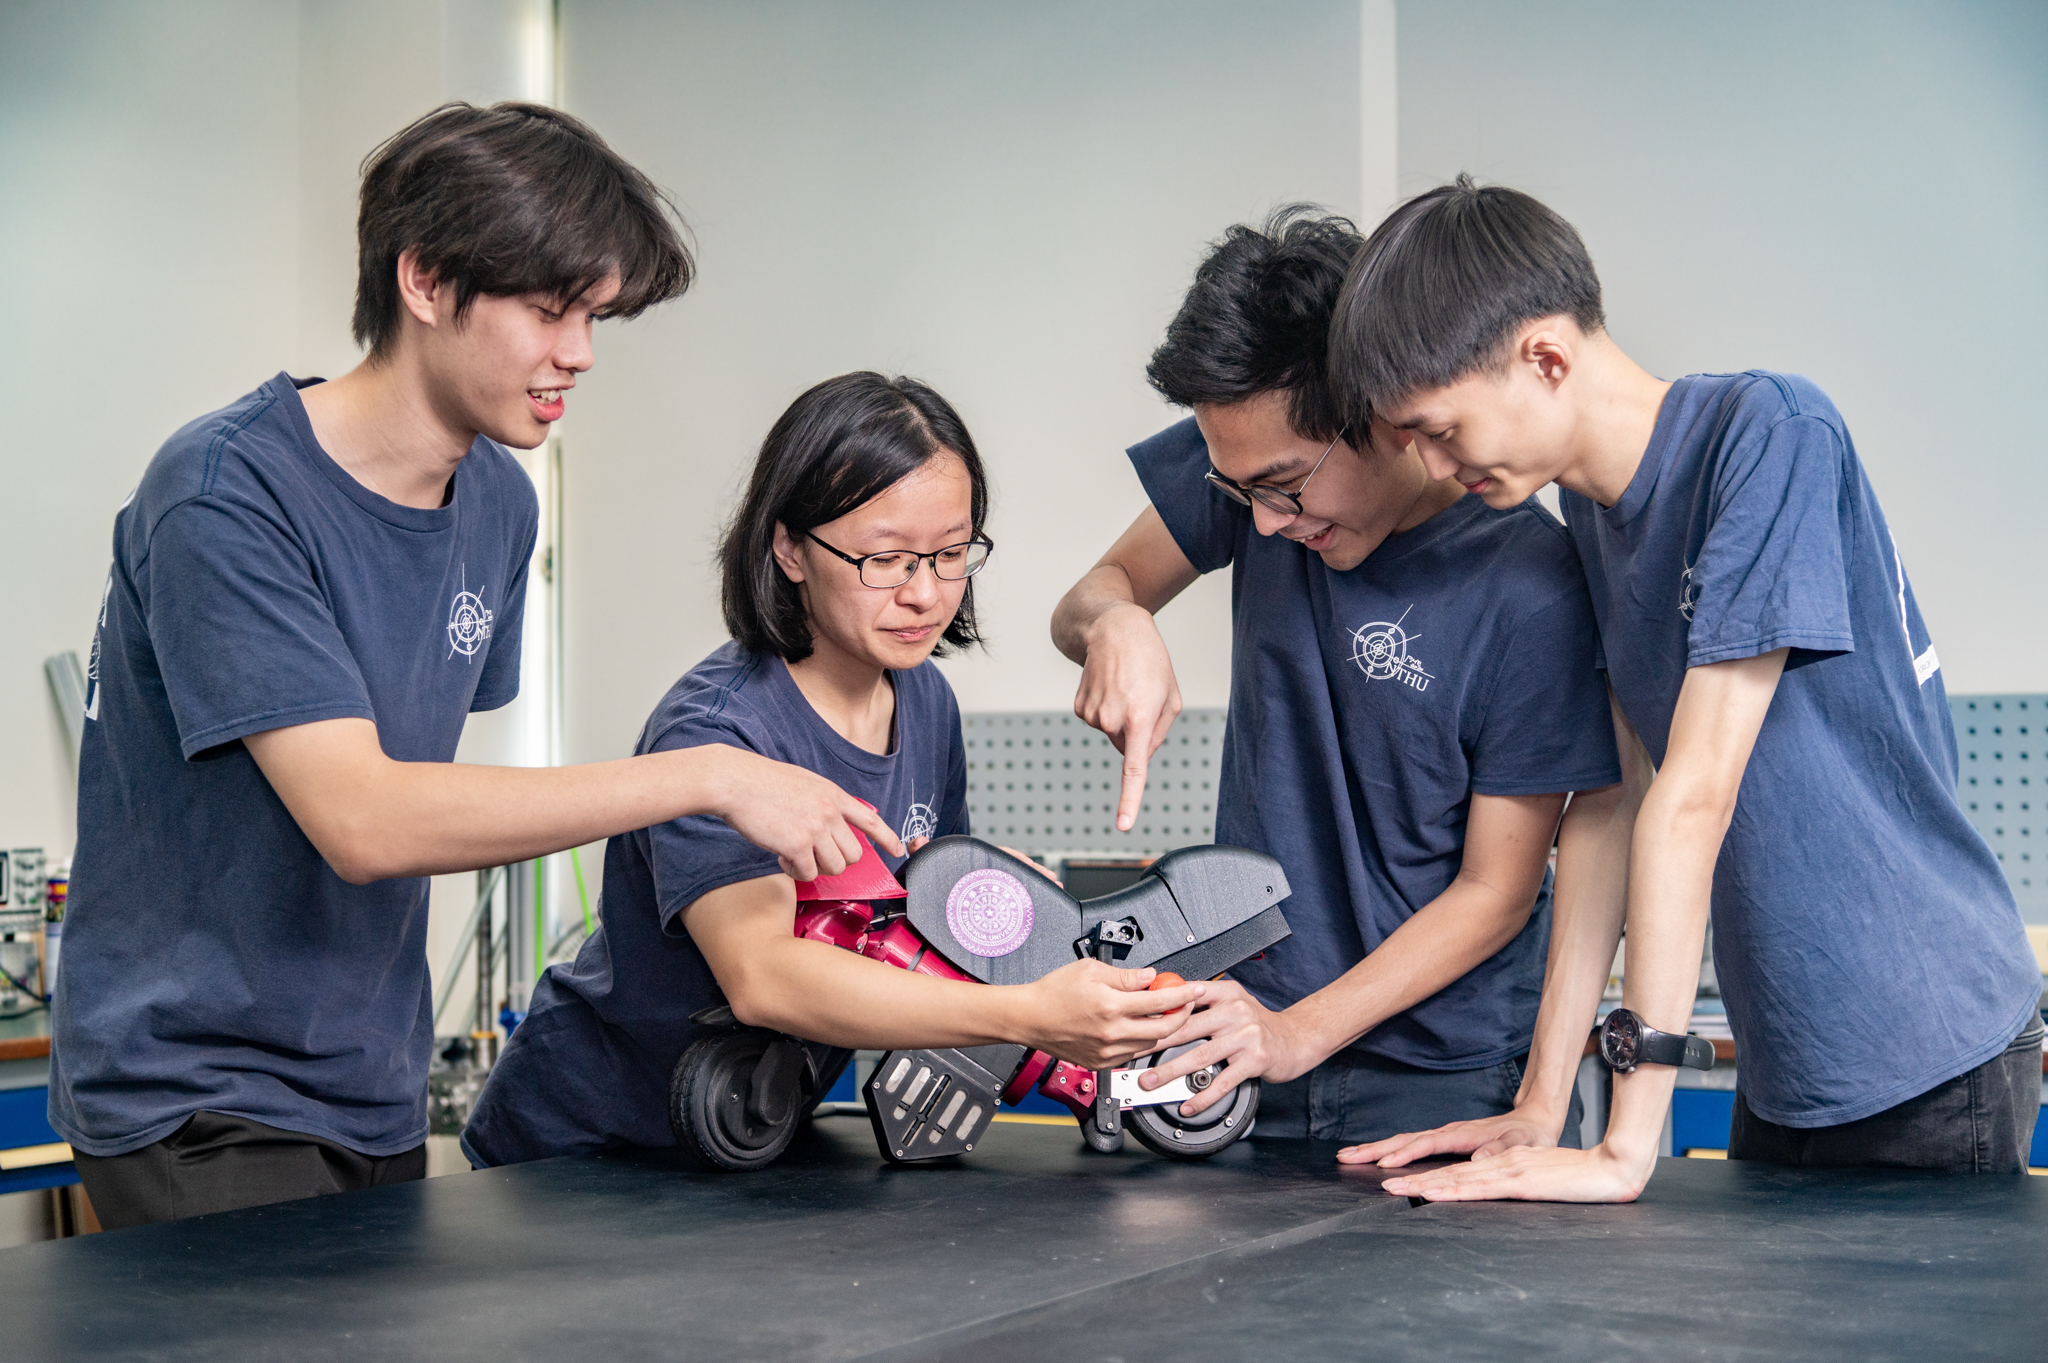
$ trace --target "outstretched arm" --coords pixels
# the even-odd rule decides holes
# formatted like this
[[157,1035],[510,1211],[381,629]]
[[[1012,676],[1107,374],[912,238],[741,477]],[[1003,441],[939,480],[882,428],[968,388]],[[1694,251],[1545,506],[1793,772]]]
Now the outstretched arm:
[[1208,1037],[1202,1044],[1139,1078],[1147,1090],[1221,1060],[1229,1063],[1216,1082],[1181,1108],[1189,1117],[1220,1100],[1235,1084],[1257,1075],[1283,1082],[1305,1073],[1382,1022],[1433,995],[1499,951],[1526,926],[1538,894],[1564,794],[1508,797],[1473,795],[1462,864],[1450,888],[1415,913],[1371,953],[1335,981],[1280,1012],[1269,1011],[1235,981],[1212,983],[1206,1007],[1164,1042],[1168,1047]]
[[[1784,667],[1787,649],[1760,656],[1691,668],[1682,684],[1663,765],[1649,788],[1635,826],[1629,876],[1627,1005],[1655,1029],[1683,1034],[1695,999],[1715,863],[1732,817],[1743,774]],[[1639,1194],[1653,1171],[1675,1076],[1668,1066],[1646,1066],[1616,1078],[1607,1138],[1594,1150],[1578,1151],[1519,1146],[1487,1160],[1386,1180],[1388,1193],[1442,1200],[1505,1198],[1563,1201],[1629,1201]]]
[[739,1021],[840,1047],[875,1049],[955,1047],[1011,1042],[1025,1044],[1091,1069],[1108,1068],[1158,1048],[1159,1039],[1175,1029],[1208,986],[1199,983],[1148,992],[1151,968],[1125,970],[1090,960],[1078,960],[1029,985],[993,986],[906,971],[791,933],[796,906],[793,884],[786,876],[769,876],[730,885],[706,894],[683,910],[680,921],[704,955]]
[[1572,1089],[1626,914],[1630,848],[1637,811],[1654,775],[1648,754],[1610,694],[1610,706],[1624,778],[1619,785],[1573,795],[1560,826],[1546,977],[1530,1057],[1514,1109],[1500,1116],[1468,1120],[1340,1150],[1338,1161],[1394,1168],[1441,1153],[1468,1153],[1480,1160],[1517,1145],[1557,1145],[1568,1116]]
[[371,720],[343,717],[247,736],[247,749],[304,833],[339,876],[352,883],[504,865],[692,814],[713,814],[779,859],[785,872],[803,880],[839,872],[862,855],[849,823],[894,855],[902,855],[901,841],[879,816],[820,775],[729,746],[711,745],[562,768],[513,768],[437,762],[398,762],[385,755]]
[[1149,761],[1183,706],[1171,660],[1152,616],[1200,576],[1173,539],[1156,509],[1148,507],[1093,569],[1062,598],[1052,620],[1052,638],[1063,654],[1084,667],[1074,705],[1075,715],[1110,738],[1125,758],[1116,827],[1128,831],[1140,810]]

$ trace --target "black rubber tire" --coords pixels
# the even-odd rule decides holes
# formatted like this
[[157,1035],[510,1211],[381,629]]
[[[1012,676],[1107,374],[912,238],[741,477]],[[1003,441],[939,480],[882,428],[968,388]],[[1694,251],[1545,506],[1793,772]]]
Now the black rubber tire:
[[[1230,1146],[1251,1130],[1259,1104],[1260,1082],[1256,1077],[1239,1083],[1222,1103],[1204,1111],[1194,1123],[1180,1118],[1176,1102],[1135,1107],[1122,1114],[1125,1127],[1144,1146],[1162,1157],[1191,1161],[1207,1158]],[[1148,1057],[1138,1063],[1156,1062],[1159,1057]]]
[[737,1027],[702,1038],[686,1050],[673,1071],[669,1100],[669,1123],[682,1152],[709,1168],[745,1172],[767,1167],[781,1156],[813,1103],[802,1090],[806,1062],[801,1045],[772,1031]]

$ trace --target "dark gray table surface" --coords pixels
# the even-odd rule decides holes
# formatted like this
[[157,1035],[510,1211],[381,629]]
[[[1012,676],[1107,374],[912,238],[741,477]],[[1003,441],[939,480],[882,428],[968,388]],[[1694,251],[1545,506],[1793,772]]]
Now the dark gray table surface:
[[1070,1129],[1003,1124],[954,1167],[880,1167],[864,1120],[829,1117],[803,1136],[783,1164],[765,1174],[706,1176],[643,1158],[564,1159],[0,1251],[0,1358],[579,1359],[1013,1359],[1618,1358],[2048,1358],[2048,1180],[1797,1171],[1703,1161],[1665,1160],[1643,1199],[1617,1208],[1503,1204],[1417,1205],[1379,1193],[1377,1172],[1335,1167],[1332,1145],[1255,1139],[1203,1165],[1086,1154]]

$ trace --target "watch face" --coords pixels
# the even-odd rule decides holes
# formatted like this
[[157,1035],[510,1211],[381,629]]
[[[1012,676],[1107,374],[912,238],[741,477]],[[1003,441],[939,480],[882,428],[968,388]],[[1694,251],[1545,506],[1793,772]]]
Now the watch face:
[[1638,1062],[1641,1038],[1640,1020],[1629,1010],[1619,1009],[1609,1016],[1603,1033],[1603,1049],[1607,1062],[1615,1069],[1626,1072],[1634,1068]]

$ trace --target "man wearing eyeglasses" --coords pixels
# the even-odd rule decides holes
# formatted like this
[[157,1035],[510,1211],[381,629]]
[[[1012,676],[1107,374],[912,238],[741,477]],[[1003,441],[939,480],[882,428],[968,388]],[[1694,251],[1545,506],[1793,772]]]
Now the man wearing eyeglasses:
[[[1242,967],[1168,1045],[1208,1040],[1156,1071],[1157,1084],[1223,1060],[1221,1080],[1183,1107],[1192,1116],[1246,1077],[1264,1076],[1259,1133],[1357,1142],[1510,1111],[1523,1084],[1552,926],[1549,852],[1570,792],[1578,791],[1558,871],[1558,933],[1569,934],[1580,904],[1621,895],[1627,857],[1615,813],[1627,801],[1586,587],[1564,529],[1534,501],[1503,512],[1426,473],[1413,446],[1390,428],[1343,429],[1324,376],[1328,321],[1360,237],[1350,222],[1297,206],[1226,234],[1205,261],[1147,372],[1156,390],[1195,415],[1128,450],[1152,504],[1063,600],[1052,621],[1055,643],[1084,669],[1074,709],[1125,754],[1118,828],[1137,817],[1150,759],[1182,705],[1155,614],[1203,573],[1232,567],[1233,675],[1216,811],[1217,839],[1274,854],[1290,875],[1289,938]],[[1568,1091],[1568,1077],[1530,1076],[1532,1094]],[[1555,1114],[1566,1144],[1577,1143],[1576,1111]]]

